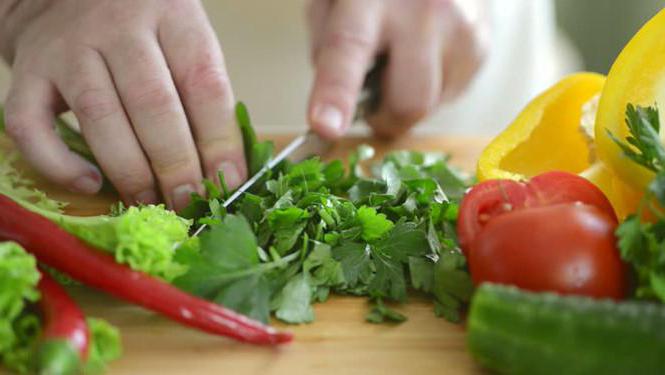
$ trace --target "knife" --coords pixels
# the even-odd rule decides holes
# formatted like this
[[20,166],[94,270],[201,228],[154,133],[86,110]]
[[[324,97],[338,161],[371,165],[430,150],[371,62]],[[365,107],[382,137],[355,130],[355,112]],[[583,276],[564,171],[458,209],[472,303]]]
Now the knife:
[[[328,151],[332,146],[332,142],[322,138],[312,131],[308,132],[299,136],[292,141],[279,153],[267,163],[255,174],[222,203],[222,207],[226,209],[248,190],[268,172],[284,160],[288,159],[294,162],[298,162],[314,155],[320,155]],[[193,236],[198,236],[208,225],[203,224],[194,232]]]
[[[268,172],[280,163],[287,158],[294,162],[301,161],[314,155],[321,155],[328,151],[332,146],[332,142],[322,138],[312,131],[308,132],[296,138],[254,175],[242,185],[230,196],[222,203],[222,208],[227,208],[248,190]],[[377,110],[380,103],[380,84],[384,70],[387,64],[387,54],[381,54],[377,58],[373,66],[366,75],[363,84],[363,90],[361,94],[361,99],[358,104],[354,118],[354,121],[372,114]],[[194,232],[193,236],[198,236],[208,225],[203,224]]]

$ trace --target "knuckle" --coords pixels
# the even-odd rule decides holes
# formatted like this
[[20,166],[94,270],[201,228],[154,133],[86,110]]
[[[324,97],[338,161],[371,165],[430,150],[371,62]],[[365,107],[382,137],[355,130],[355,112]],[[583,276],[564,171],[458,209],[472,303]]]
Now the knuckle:
[[200,98],[207,98],[213,100],[230,100],[232,97],[231,87],[228,76],[222,67],[217,64],[211,63],[204,63],[193,67],[184,77],[180,85],[181,90],[183,95]]
[[429,111],[429,107],[425,102],[421,103],[417,101],[413,103],[402,103],[393,106],[392,113],[395,119],[396,124],[402,126],[408,126],[412,125],[426,116]]
[[140,192],[152,187],[154,183],[152,176],[149,169],[147,170],[129,165],[119,170],[111,177],[115,186],[125,194],[132,194]]
[[375,43],[373,42],[373,38],[369,37],[366,33],[356,33],[350,30],[337,30],[329,33],[324,39],[323,44],[324,48],[339,52],[352,58],[358,59],[362,56],[369,56],[371,51],[373,51],[375,47]]
[[4,116],[5,126],[5,131],[7,135],[17,143],[22,143],[26,140],[27,136],[27,127],[29,126],[29,122],[24,115],[19,113],[12,110],[8,107],[6,111]]
[[91,88],[93,87],[84,89],[75,96],[73,103],[73,111],[84,119],[94,122],[100,121],[119,112],[119,104],[111,91],[105,89]]
[[187,174],[197,168],[198,161],[194,158],[188,156],[186,152],[174,152],[170,150],[160,151],[156,152],[152,160],[152,166],[156,175],[161,177]]
[[170,86],[168,81],[158,78],[154,78],[135,82],[128,86],[126,90],[127,106],[139,111],[144,112],[150,115],[156,115],[164,113],[177,111],[179,100],[176,93]]
[[409,76],[410,82],[404,82],[405,77],[397,83],[392,83],[387,97],[390,113],[397,123],[405,125],[412,125],[426,116],[435,105],[436,100],[440,94],[441,87],[436,82],[439,80],[432,76],[424,74],[418,75],[412,72],[412,77]]
[[350,78],[349,74],[345,74],[346,69],[341,69],[334,72],[322,72],[317,78],[317,82],[316,89],[324,95],[339,99],[345,102],[351,100],[355,92],[359,90],[363,82],[357,82]]
[[390,117],[385,117],[380,118],[375,117],[367,119],[373,133],[377,138],[390,141],[395,139],[399,136],[407,132],[410,127],[394,123],[394,119]]
[[219,150],[225,151],[232,147],[231,136],[218,136],[216,137],[207,137],[202,139],[197,142],[200,150],[203,153],[210,153]]
[[131,164],[129,163],[116,171],[113,178],[118,185],[122,186],[126,189],[138,188],[151,185],[152,183],[152,177],[149,169],[143,168],[139,165],[143,163],[135,163]]
[[238,143],[232,136],[219,136],[217,137],[207,137],[197,142],[198,148],[203,161],[208,162],[212,160],[216,160],[224,156],[236,158],[242,160],[243,156],[242,143]]

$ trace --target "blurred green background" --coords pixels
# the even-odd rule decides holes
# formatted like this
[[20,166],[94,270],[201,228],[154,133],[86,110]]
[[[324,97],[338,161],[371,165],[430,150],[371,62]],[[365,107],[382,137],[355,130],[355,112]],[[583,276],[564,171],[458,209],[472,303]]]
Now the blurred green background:
[[644,23],[662,8],[665,4],[664,0],[555,0],[558,23],[578,49],[587,70],[606,73],[614,59],[629,39],[639,28]]

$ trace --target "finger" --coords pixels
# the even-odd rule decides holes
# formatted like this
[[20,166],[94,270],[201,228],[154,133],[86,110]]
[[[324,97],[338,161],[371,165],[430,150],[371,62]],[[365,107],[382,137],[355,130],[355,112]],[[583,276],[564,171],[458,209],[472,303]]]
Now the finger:
[[54,109],[59,98],[52,84],[44,79],[30,74],[15,72],[13,82],[7,97],[5,109],[5,120],[6,132],[15,143],[26,159],[43,175],[50,180],[75,192],[87,194],[94,194],[100,190],[102,183],[102,177],[98,169],[78,155],[70,151],[55,131],[54,126],[55,113]]
[[380,43],[381,17],[381,2],[376,0],[367,0],[359,2],[355,0],[339,0],[334,3],[327,26],[321,41],[320,51],[315,62],[316,73],[308,110],[309,123],[313,129],[323,136],[330,138],[338,137],[344,133],[350,124],[357,99],[367,70]]
[[308,27],[310,34],[310,48],[312,61],[315,62],[320,48],[322,36],[326,28],[327,22],[330,12],[331,4],[331,0],[309,0],[306,6],[306,18]]
[[122,106],[105,63],[99,53],[91,49],[84,49],[76,53],[76,61],[68,65],[68,71],[57,85],[65,100],[76,116],[84,136],[105,174],[116,188],[125,202],[129,204],[138,203],[152,204],[157,203],[158,197],[155,183],[149,163],[140,146]]
[[389,53],[390,57],[382,86],[382,102],[376,114],[367,119],[378,136],[393,137],[405,132],[430,112],[439,101],[442,83],[442,63],[443,47],[441,17],[436,13],[427,11],[427,7],[423,7],[417,11],[399,18],[389,34],[391,41]]
[[448,22],[453,25],[453,29],[449,35],[452,36],[443,43],[447,46],[443,52],[444,59],[443,62],[443,86],[442,101],[450,101],[456,98],[465,91],[480,68],[488,50],[489,46],[489,32],[487,23],[471,20],[459,14],[450,14]]
[[194,141],[184,111],[164,57],[156,40],[149,36],[133,36],[101,52],[108,65],[120,96],[121,101],[128,115],[134,130],[148,158],[169,207],[179,210],[188,204],[192,192],[201,192],[202,173]]
[[235,121],[234,105],[235,101],[219,44],[202,11],[187,16],[188,22],[183,22],[181,13],[176,15],[179,19],[166,20],[159,31],[160,42],[194,133],[204,172],[208,178],[216,180],[219,170],[223,172],[226,184],[232,189],[240,186],[247,176],[246,162],[244,156],[242,135]]

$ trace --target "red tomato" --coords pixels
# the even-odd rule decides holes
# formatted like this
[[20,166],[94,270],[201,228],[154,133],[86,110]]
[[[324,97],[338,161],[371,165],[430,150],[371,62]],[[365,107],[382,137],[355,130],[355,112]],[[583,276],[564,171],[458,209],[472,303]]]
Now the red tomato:
[[596,207],[582,204],[559,204],[514,211],[495,217],[481,231],[472,242],[468,258],[471,275],[475,284],[486,282],[508,284],[534,291],[552,291],[564,294],[577,294],[595,297],[623,298],[626,291],[626,272],[617,250],[614,232],[616,225],[615,219]]
[[528,208],[545,206],[563,203],[570,203],[579,202],[597,207],[616,221],[616,216],[610,202],[598,188],[587,180],[577,175],[565,172],[554,171],[545,173],[534,177],[529,182],[521,182],[509,180],[489,180],[474,186],[467,193],[461,203],[457,228],[459,242],[464,254],[468,256],[468,250],[473,240],[485,225],[497,216],[510,212]]

